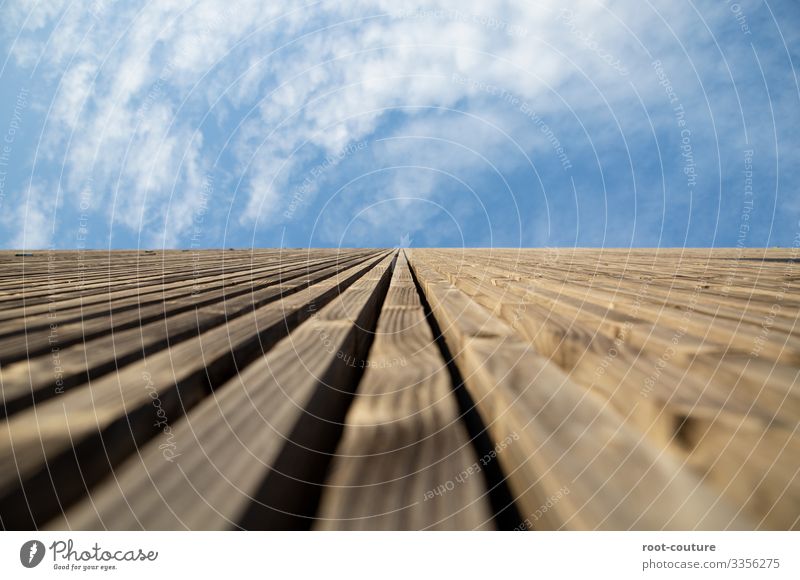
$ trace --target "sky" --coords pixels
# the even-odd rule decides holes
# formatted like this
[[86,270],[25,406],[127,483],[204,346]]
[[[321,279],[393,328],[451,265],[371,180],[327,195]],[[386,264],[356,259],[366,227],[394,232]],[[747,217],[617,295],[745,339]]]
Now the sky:
[[682,0],[491,1],[346,0],[311,2],[132,0],[0,0],[0,247],[18,249],[197,248],[230,247],[547,247],[792,247],[800,244],[800,1]]

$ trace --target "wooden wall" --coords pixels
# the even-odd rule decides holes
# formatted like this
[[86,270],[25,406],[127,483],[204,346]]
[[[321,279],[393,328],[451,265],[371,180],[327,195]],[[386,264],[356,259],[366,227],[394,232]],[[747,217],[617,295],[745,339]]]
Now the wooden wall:
[[794,250],[384,249],[336,250],[273,250],[0,253],[0,526],[7,529],[707,529],[800,529],[800,332],[800,270]]

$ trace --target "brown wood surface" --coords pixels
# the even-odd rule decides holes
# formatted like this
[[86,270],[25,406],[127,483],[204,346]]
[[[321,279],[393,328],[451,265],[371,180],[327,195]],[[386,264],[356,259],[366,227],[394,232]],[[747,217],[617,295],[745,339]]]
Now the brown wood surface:
[[11,529],[745,529],[800,529],[800,331],[800,269],[795,249],[550,249],[263,250],[0,252],[0,527]]

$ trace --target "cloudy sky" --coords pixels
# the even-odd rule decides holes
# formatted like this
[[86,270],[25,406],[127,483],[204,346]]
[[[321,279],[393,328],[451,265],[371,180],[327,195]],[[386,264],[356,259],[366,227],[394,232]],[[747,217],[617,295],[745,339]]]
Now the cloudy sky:
[[346,0],[311,2],[264,2],[260,0],[134,1],[0,0],[0,245],[7,248],[44,248],[394,246],[791,246],[800,232],[800,5],[796,0],[720,0],[454,1]]

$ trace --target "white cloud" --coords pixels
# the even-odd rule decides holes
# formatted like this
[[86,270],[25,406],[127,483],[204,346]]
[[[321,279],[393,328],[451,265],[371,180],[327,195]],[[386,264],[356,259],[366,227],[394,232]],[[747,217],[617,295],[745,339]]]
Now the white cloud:
[[5,229],[15,232],[10,241],[10,247],[26,250],[43,249],[50,247],[53,242],[53,220],[55,213],[53,209],[55,197],[52,193],[44,189],[40,185],[34,184],[25,192],[21,192],[16,197],[18,202],[15,206],[6,209],[1,220]]
[[[150,238],[177,244],[190,229],[201,183],[226,139],[235,164],[231,187],[244,175],[242,192],[246,197],[238,224],[276,224],[292,200],[292,185],[317,155],[330,155],[371,135],[401,109],[398,134],[431,136],[485,149],[513,138],[523,150],[552,155],[551,146],[505,97],[532,103],[539,114],[608,116],[608,136],[616,131],[610,107],[630,106],[632,79],[650,79],[636,84],[639,95],[660,96],[648,65],[654,54],[666,62],[682,60],[672,30],[689,35],[703,27],[685,7],[666,7],[657,13],[635,1],[575,1],[565,13],[562,2],[443,0],[436,2],[377,0],[320,3],[304,9],[254,1],[204,0],[197,2],[97,3],[92,11],[81,6],[18,0],[11,4],[6,30],[15,34],[25,25],[14,53],[24,66],[43,50],[43,73],[60,82],[45,136],[46,155],[60,162],[68,141],[64,183],[73,192],[90,177],[96,180],[96,192],[116,199],[114,221],[130,230],[163,228]],[[410,194],[430,198],[441,181],[432,174],[397,174],[386,196]],[[460,148],[435,147],[438,167],[466,175],[476,167]],[[384,166],[416,157],[424,143],[387,145],[371,160]],[[509,136],[457,117],[431,114],[432,108],[459,108],[506,128]],[[697,58],[691,63],[706,72],[719,67],[716,55]],[[693,73],[685,63],[673,67],[676,83]],[[722,8],[711,13],[721,23],[732,16]],[[741,2],[744,11],[755,9],[756,2]],[[209,128],[222,134],[208,139]],[[323,180],[308,192],[313,196]]]

